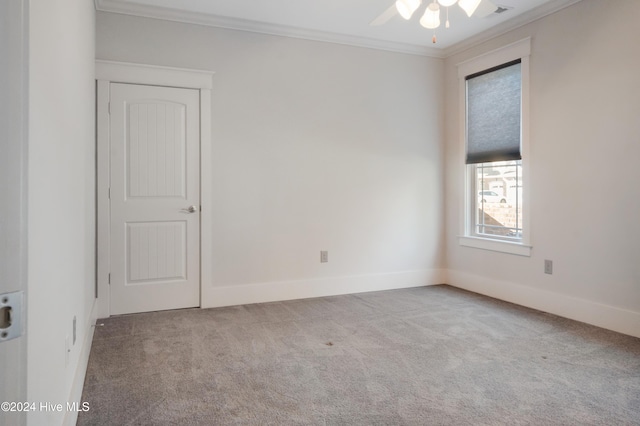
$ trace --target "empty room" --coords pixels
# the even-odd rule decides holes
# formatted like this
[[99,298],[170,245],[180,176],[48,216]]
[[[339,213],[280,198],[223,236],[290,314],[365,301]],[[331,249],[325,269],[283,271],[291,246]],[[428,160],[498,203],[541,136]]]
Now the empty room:
[[640,423],[640,168],[633,163],[640,155],[640,2],[636,0],[268,0],[4,0],[0,6],[1,101],[0,210],[0,425],[215,425],[235,424],[386,425],[604,425]]

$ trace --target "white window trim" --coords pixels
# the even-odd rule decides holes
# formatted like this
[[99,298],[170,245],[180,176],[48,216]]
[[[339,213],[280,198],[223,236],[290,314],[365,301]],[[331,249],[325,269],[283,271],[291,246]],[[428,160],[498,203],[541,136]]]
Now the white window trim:
[[[460,229],[459,245],[463,246],[518,255],[523,256],[530,256],[532,248],[531,243],[530,197],[531,187],[529,156],[529,62],[531,47],[531,37],[521,40],[471,59],[457,64],[459,84],[459,118],[460,150],[461,164],[465,164],[465,172],[463,199],[464,212]],[[521,97],[522,101],[521,136],[521,145],[523,178],[524,186],[523,190],[525,201],[523,207],[522,241],[514,242],[475,236],[471,231],[471,207],[476,204],[472,197],[471,190],[474,186],[465,160],[466,144],[466,76],[518,59],[521,59],[521,70],[522,86]]]

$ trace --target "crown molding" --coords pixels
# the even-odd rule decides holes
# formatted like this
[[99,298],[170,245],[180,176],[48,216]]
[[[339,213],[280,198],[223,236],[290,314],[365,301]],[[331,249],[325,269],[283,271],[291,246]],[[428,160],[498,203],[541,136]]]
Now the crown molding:
[[487,30],[446,48],[441,48],[389,41],[302,28],[261,22],[154,6],[131,3],[115,0],[95,0],[96,10],[107,12],[207,26],[227,29],[294,38],[375,49],[421,56],[440,58],[446,58],[468,49],[577,3],[582,0],[554,0],[526,12]]
[[447,58],[454,55],[474,47],[487,41],[547,16],[583,0],[553,0],[538,7],[495,26],[472,37],[466,39],[443,50],[442,57]]
[[95,0],[96,10],[107,12],[200,25],[235,30],[287,37],[382,50],[421,56],[443,58],[443,50],[431,47],[368,38],[289,26],[273,24],[241,19],[153,6],[129,3],[113,0]]

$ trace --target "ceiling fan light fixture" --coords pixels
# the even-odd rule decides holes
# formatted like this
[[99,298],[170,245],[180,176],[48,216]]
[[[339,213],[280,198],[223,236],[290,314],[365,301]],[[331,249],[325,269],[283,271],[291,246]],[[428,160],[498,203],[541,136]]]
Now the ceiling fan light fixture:
[[430,3],[421,19],[420,20],[420,24],[424,27],[428,29],[434,29],[440,26],[440,9],[437,3],[433,2],[435,3]]
[[466,13],[468,17],[471,17],[479,5],[481,1],[482,0],[459,0],[459,5]]
[[453,5],[459,0],[438,0],[438,3],[440,3],[440,5],[444,7],[448,7]]
[[398,12],[405,20],[409,20],[413,14],[418,8],[421,4],[421,0],[397,0],[395,4],[396,4],[396,8]]

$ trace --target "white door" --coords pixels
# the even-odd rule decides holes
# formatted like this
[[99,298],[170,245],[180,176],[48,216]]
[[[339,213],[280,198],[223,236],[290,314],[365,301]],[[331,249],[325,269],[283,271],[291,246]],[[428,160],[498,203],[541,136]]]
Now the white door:
[[199,172],[200,129],[199,90],[111,83],[110,88],[110,257],[111,261],[110,284],[111,314],[120,314],[200,306],[199,246],[200,242],[199,221],[200,217]]

